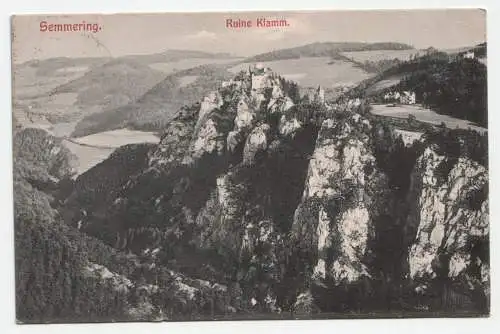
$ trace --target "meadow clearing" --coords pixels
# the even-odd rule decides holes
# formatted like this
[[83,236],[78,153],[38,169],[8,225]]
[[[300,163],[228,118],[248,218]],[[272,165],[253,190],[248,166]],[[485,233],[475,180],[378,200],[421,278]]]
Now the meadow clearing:
[[419,105],[404,105],[388,106],[384,104],[371,104],[372,108],[371,113],[376,115],[399,118],[408,118],[409,115],[413,115],[419,121],[436,125],[443,123],[449,128],[453,129],[457,128],[466,129],[470,128],[471,129],[482,133],[487,131],[487,129],[474,124],[466,120],[455,118],[447,115],[439,114],[432,110],[423,108]]
[[85,137],[77,138],[67,138],[63,140],[63,144],[77,157],[78,164],[76,177],[106,159],[118,147],[129,144],[144,143],[159,143],[159,138],[152,132],[137,131],[126,129],[117,129],[119,130],[108,131],[90,135]]
[[402,61],[408,60],[413,56],[418,54],[422,55],[426,52],[424,50],[414,49],[410,49],[406,50],[376,50],[364,51],[344,52],[340,53],[347,57],[359,62],[372,61],[376,61],[396,59],[396,58]]

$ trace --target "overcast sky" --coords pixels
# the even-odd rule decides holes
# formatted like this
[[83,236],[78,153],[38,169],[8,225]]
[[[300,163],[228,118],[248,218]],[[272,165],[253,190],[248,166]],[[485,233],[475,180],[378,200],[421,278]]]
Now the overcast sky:
[[[262,13],[154,14],[89,15],[57,16],[19,16],[14,18],[12,31],[14,36],[13,51],[15,62],[55,57],[118,56],[129,54],[144,54],[160,52],[169,49],[188,49],[215,52],[228,52],[235,55],[246,56],[283,48],[297,46],[314,42],[341,42],[345,41],[366,42],[398,42],[411,44],[417,48],[425,48],[431,46],[442,49],[474,45],[486,40],[486,14],[483,10],[461,9],[462,10],[362,11],[345,11]],[[261,17],[272,18],[285,18],[289,23],[289,27],[269,28],[229,29],[225,26],[226,19],[254,20]],[[82,32],[40,32],[40,22],[45,20],[49,23],[79,23],[83,21],[101,24],[101,31],[96,33]]]

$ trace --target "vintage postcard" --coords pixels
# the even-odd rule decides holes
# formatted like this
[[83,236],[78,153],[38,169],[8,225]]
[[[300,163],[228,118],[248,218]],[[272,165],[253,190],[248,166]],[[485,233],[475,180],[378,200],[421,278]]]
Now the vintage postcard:
[[374,318],[411,317],[485,317],[490,311],[488,147],[486,11],[479,9],[444,9],[438,10],[328,11],[51,15],[18,15],[12,17],[12,116],[16,292],[16,316],[18,323],[57,323],[76,322]]

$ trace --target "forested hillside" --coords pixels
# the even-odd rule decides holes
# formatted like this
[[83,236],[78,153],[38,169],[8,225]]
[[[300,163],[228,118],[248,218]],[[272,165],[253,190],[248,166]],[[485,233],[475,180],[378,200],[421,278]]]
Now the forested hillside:
[[[401,62],[372,78],[366,80],[347,95],[354,96],[368,96],[371,101],[383,102],[383,96],[389,91],[415,91],[417,102],[440,113],[474,122],[487,128],[487,67],[477,59],[468,59],[458,55],[450,55],[436,51],[429,51],[426,55],[414,58],[408,61]],[[370,91],[370,87],[383,80],[393,77],[401,77],[399,83],[380,90]]]
[[17,133],[14,138],[14,190],[16,265],[16,302],[17,318],[23,322],[56,321],[54,320],[80,321],[122,317],[127,306],[125,293],[115,289],[109,282],[96,278],[83,276],[83,269],[92,261],[108,264],[115,267],[120,265],[120,261],[114,256],[116,252],[98,241],[83,235],[64,224],[61,220],[55,206],[53,194],[57,191],[57,183],[71,175],[70,156],[55,138],[48,135],[42,130],[26,129]]
[[[223,292],[217,286],[213,287],[207,282],[193,280],[163,267],[151,266],[151,262],[131,253],[126,254],[80,231],[78,226],[69,226],[64,222],[62,206],[73,186],[70,167],[71,157],[57,139],[38,129],[24,129],[14,135],[14,201],[16,288],[16,318],[21,323],[119,321],[132,320],[165,320],[175,318],[194,319],[214,312],[225,313],[227,306]],[[92,190],[84,187],[86,183],[83,179],[77,189],[82,191],[99,193],[99,189]],[[116,186],[117,182],[109,181],[100,189]],[[198,291],[195,301],[190,297],[194,288]],[[101,194],[91,199],[104,200]],[[79,207],[74,209],[76,213],[82,213]],[[141,151],[141,144],[136,149]]]

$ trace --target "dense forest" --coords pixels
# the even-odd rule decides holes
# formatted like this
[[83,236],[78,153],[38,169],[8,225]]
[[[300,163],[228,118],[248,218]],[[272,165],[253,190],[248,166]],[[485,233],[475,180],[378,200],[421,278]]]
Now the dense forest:
[[[72,188],[71,173],[72,156],[60,143],[58,139],[39,129],[25,129],[17,132],[14,137],[14,178],[16,297],[16,309],[17,319],[22,322],[81,322],[139,320],[149,319],[156,314],[159,318],[183,314],[187,306],[191,308],[191,315],[197,315],[197,305],[188,305],[172,284],[175,274],[163,268],[153,268],[135,255],[123,253],[65,223],[62,214],[61,205],[68,188]],[[157,300],[156,305],[162,305],[162,314],[152,310],[151,300]]]
[[488,126],[487,109],[487,84],[486,67],[478,61],[474,59],[467,59],[459,58],[459,59],[443,64],[436,62],[435,66],[436,70],[431,72],[418,70],[404,77],[395,89],[415,91],[417,95],[424,107],[428,107],[440,113],[454,117],[471,121],[486,127]]
[[125,304],[124,293],[116,291],[106,282],[98,278],[86,277],[81,273],[90,260],[97,260],[93,255],[100,257],[108,257],[109,263],[121,263],[110,258],[116,252],[97,241],[80,234],[64,224],[55,209],[53,193],[57,190],[57,183],[71,175],[71,157],[68,151],[61,147],[56,138],[49,136],[43,130],[26,129],[17,132],[14,138],[14,186],[16,269],[16,306],[18,319],[25,321],[49,321],[57,319],[85,319],[90,320],[105,316],[113,318],[123,315]]

